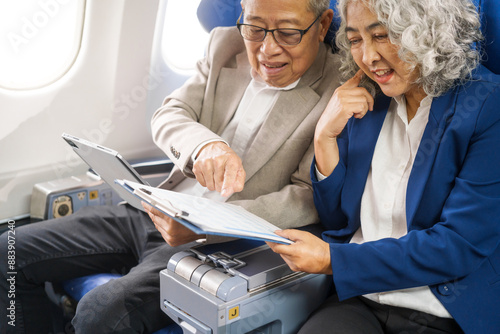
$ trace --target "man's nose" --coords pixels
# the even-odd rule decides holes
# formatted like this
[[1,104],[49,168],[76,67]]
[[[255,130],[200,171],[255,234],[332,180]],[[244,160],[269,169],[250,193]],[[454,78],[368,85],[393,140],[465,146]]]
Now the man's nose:
[[275,54],[281,52],[282,48],[281,47],[277,42],[272,32],[268,32],[265,37],[263,41],[262,40],[261,50],[263,53],[268,55]]

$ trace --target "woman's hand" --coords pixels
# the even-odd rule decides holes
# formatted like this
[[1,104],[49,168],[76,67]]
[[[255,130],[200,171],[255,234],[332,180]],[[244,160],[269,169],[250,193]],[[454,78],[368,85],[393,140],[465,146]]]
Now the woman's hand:
[[178,246],[194,241],[198,239],[204,238],[204,235],[200,235],[196,234],[181,224],[144,202],[140,202],[148,214],[153,222],[156,228],[161,234],[163,238],[170,246],[174,247]]
[[276,231],[276,234],[289,239],[296,243],[289,245],[267,242],[267,243],[274,252],[279,254],[293,271],[299,271],[320,274],[332,274],[330,255],[330,248],[328,243],[308,232],[289,229],[291,230],[286,230]]
[[354,76],[341,86],[336,89],[325,110],[316,125],[314,141],[316,162],[316,166],[321,173],[326,176],[330,175],[338,164],[339,158],[338,147],[336,142],[336,138],[343,130],[351,117],[359,119],[363,118],[367,112],[373,110],[374,100],[370,93],[366,89],[358,86],[364,74],[361,68]]

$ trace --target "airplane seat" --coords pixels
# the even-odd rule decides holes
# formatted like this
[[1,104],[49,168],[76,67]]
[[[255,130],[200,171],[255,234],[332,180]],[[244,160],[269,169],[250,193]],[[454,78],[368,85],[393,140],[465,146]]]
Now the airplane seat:
[[[479,10],[481,22],[481,27],[485,40],[482,46],[484,55],[482,64],[496,74],[500,74],[500,63],[497,59],[500,54],[500,42],[498,39],[500,35],[500,20],[497,18],[500,13],[500,2],[496,0],[473,0]],[[230,26],[234,25],[241,12],[240,0],[202,0],[198,8],[197,14],[201,24],[208,31],[218,26]],[[116,274],[103,273],[73,279],[63,282],[63,287],[68,294],[77,301],[86,293],[95,287],[120,276]],[[329,32],[325,41],[334,47],[334,39],[335,33],[338,27],[338,16],[335,15]],[[156,332],[155,334],[173,334],[182,333],[181,329],[176,323]],[[336,12],[335,5],[336,1],[332,0],[330,7]]]
[[76,278],[62,282],[62,286],[67,293],[75,300],[78,301],[88,292],[94,288],[108,282],[109,281],[123,276],[121,274],[113,273],[101,273],[99,274],[94,274],[86,276]]
[[481,24],[481,29],[485,39],[482,45],[483,53],[483,60],[482,64],[491,71],[496,74],[500,74],[500,63],[497,58],[500,57],[500,19],[498,19],[500,12],[500,1],[494,0],[474,0],[480,14]]
[[214,27],[235,26],[237,20],[241,12],[241,7],[240,0],[222,0],[208,1],[202,0],[197,10],[197,17],[202,27],[209,33]]
[[[214,28],[220,26],[234,26],[242,11],[241,4],[241,0],[202,0],[197,10],[197,16],[203,28],[209,33]],[[335,48],[335,34],[339,25],[339,19],[337,15],[335,15],[332,23],[325,39],[325,43],[330,44],[334,50]],[[332,0],[330,6],[336,13],[336,0]]]

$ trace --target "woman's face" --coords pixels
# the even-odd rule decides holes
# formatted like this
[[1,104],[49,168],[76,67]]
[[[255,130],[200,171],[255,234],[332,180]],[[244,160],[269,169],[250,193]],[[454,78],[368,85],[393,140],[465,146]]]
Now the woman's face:
[[351,45],[351,53],[357,65],[363,70],[365,74],[379,85],[382,91],[386,96],[393,97],[410,93],[417,88],[413,83],[418,75],[418,70],[409,71],[409,65],[401,60],[398,55],[398,47],[390,42],[387,29],[379,23],[375,14],[361,1],[356,1],[349,4],[347,8],[347,25],[346,27],[347,37]]

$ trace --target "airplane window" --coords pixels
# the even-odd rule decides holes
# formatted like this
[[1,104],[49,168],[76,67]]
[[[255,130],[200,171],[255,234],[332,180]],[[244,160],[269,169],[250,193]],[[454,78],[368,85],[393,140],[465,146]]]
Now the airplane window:
[[162,54],[164,59],[171,68],[181,71],[188,71],[193,70],[198,60],[203,57],[206,45],[209,35],[201,26],[198,20],[196,13],[200,0],[169,0],[167,4],[162,39]]
[[0,2],[0,74],[0,87],[10,89],[29,89],[41,87],[54,82],[65,74],[74,62],[80,47],[83,23],[85,0],[26,0],[20,1],[11,0]]

